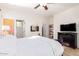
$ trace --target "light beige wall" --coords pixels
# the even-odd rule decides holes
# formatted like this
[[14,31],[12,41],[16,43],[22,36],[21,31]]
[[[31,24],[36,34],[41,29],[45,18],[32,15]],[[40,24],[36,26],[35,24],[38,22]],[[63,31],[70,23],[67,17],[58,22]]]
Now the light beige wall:
[[49,24],[53,24],[53,16],[51,16],[50,19]]
[[2,22],[2,15],[0,10],[0,28],[1,30]]
[[[25,33],[26,33],[26,37],[29,37],[30,36],[38,35],[38,33],[40,33],[42,35],[42,26],[43,24],[48,24],[49,23],[48,20],[45,17],[42,16],[34,13],[34,12],[30,11],[30,9],[29,10],[26,9],[26,10],[23,10],[22,11],[20,10],[21,8],[17,10],[17,8],[13,7],[13,8],[10,7],[7,7],[7,6],[0,6],[0,8],[2,8],[2,14],[3,15],[2,18],[13,18],[15,22],[16,22],[16,19],[18,19],[18,20],[24,20],[25,21]],[[39,26],[39,32],[32,32],[30,31],[30,27],[31,25],[38,25]],[[16,27],[14,27],[15,28],[15,35],[16,35]],[[16,23],[15,23],[15,26],[16,26]],[[13,8],[14,8],[14,9]]]

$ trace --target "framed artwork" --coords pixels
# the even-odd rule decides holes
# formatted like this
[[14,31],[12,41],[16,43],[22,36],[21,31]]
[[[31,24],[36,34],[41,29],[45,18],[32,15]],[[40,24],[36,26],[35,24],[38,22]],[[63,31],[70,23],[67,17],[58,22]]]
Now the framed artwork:
[[30,30],[31,28],[31,32],[34,32],[39,31],[39,26],[31,26]]
[[12,35],[14,35],[14,19],[4,18],[3,20],[2,29],[5,34],[6,32]]

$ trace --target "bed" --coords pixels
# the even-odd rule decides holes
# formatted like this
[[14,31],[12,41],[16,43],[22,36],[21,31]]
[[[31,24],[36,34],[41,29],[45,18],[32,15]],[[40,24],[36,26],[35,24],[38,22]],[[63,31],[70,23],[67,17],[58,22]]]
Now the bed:
[[6,56],[4,55],[11,56],[9,55],[14,56],[61,56],[62,55],[64,50],[63,47],[59,42],[52,39],[47,38],[39,36],[31,36],[33,37],[23,38],[19,39],[6,37],[1,39],[0,40],[0,45],[1,43],[0,48],[0,55]]

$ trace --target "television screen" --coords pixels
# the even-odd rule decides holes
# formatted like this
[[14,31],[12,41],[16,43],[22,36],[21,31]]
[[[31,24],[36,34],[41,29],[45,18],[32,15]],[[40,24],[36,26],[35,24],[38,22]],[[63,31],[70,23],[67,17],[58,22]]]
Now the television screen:
[[76,23],[71,23],[73,24],[68,24],[60,25],[60,31],[76,31]]

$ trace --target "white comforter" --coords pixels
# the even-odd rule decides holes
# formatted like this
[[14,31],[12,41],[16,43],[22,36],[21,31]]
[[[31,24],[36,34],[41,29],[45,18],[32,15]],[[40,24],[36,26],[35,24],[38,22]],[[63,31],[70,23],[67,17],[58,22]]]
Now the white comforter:
[[56,41],[54,40],[49,39],[44,37],[37,36],[33,36],[33,37],[18,39],[12,39],[8,38],[10,39],[5,39],[1,41],[0,39],[0,45],[1,43],[0,48],[0,55],[12,55],[21,56],[19,55],[24,56],[58,56],[62,55],[64,50],[63,49],[62,45]]

